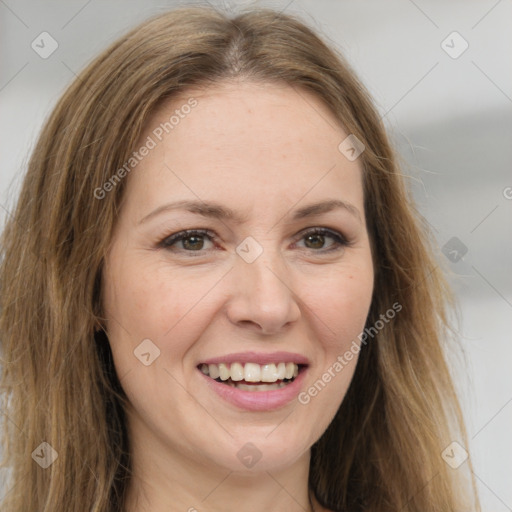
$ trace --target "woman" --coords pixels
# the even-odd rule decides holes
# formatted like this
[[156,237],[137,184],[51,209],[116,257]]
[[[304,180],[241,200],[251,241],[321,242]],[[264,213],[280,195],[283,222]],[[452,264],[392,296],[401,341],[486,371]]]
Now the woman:
[[478,510],[473,483],[466,484],[471,462],[447,465],[445,451],[467,446],[461,414],[441,346],[445,336],[448,291],[429,248],[427,234],[412,205],[378,115],[367,94],[343,59],[296,18],[268,10],[249,11],[232,19],[207,8],[181,8],[144,22],[101,54],[67,90],[46,123],[32,157],[17,206],[3,233],[1,344],[5,462],[13,473],[2,509],[13,511],[242,511],[431,511]]

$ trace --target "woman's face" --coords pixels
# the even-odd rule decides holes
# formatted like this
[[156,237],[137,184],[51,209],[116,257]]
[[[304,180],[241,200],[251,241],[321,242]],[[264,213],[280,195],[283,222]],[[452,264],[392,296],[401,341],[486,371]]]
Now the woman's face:
[[[312,94],[285,85],[222,84],[204,91],[190,90],[162,106],[152,117],[140,142],[135,161],[131,162],[125,198],[105,266],[103,297],[108,333],[117,373],[129,400],[128,421],[134,448],[152,454],[155,464],[161,459],[217,466],[233,471],[251,471],[283,468],[308,455],[310,447],[326,429],[343,400],[356,366],[358,337],[364,327],[373,291],[373,270],[369,239],[365,224],[360,159],[347,158],[337,147],[347,136],[328,109]],[[356,355],[350,360],[343,355],[351,349]],[[196,230],[200,232],[183,234],[184,230]],[[180,232],[184,237],[171,239]]]

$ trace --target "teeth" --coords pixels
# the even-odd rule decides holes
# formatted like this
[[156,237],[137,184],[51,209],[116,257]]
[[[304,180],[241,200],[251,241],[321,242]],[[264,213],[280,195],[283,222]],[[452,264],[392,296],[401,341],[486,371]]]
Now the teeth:
[[290,379],[294,376],[294,372],[295,366],[293,363],[287,363],[285,367],[285,377],[286,379]]
[[261,366],[261,381],[264,382],[275,382],[277,379],[277,372],[276,365],[274,364],[266,364]]
[[234,387],[246,391],[267,391],[276,390],[286,386],[287,385],[284,381],[279,383],[268,384],[260,385],[250,385],[238,383],[234,384]]
[[209,365],[209,376],[214,379],[218,378],[220,376],[219,369],[217,365]]
[[244,367],[244,380],[248,382],[260,382],[261,369],[259,364],[251,363],[246,363]]
[[[222,363],[218,364],[202,364],[200,369],[204,374],[209,376],[214,379],[220,378],[223,382],[230,379],[234,382],[244,381],[249,382],[276,383],[277,380],[291,379],[298,376],[299,368],[297,364],[290,362],[286,363],[282,362],[277,364],[272,363],[261,365],[254,363],[247,363],[243,365],[240,363],[233,363],[230,365]],[[260,386],[250,385],[250,389],[256,391]],[[264,386],[266,390],[271,389],[271,386]],[[244,389],[248,385],[240,384]]]
[[[229,369],[226,365],[221,363],[218,366],[221,380],[224,381],[228,380],[230,377],[230,373]],[[206,366],[207,369],[209,369],[209,366],[205,365],[202,366]]]
[[[232,380],[236,382],[244,379],[244,367],[239,363],[232,363],[230,369],[230,375]],[[209,364],[209,369],[211,372],[212,366],[214,370],[217,365],[210,365]]]

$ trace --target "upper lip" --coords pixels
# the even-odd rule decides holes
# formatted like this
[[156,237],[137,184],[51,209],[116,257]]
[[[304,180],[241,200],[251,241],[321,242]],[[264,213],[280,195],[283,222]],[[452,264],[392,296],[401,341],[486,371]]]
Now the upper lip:
[[262,365],[269,363],[291,362],[296,364],[305,365],[309,365],[309,360],[304,356],[300,354],[289,352],[280,351],[278,352],[265,353],[255,352],[245,352],[233,353],[208,359],[198,364],[243,363],[254,363]]

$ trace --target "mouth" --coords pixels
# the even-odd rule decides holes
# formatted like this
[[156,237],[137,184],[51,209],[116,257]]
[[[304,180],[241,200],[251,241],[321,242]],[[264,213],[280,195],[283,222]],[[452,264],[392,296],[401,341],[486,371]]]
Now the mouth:
[[204,375],[215,381],[224,385],[244,391],[255,392],[261,392],[279,390],[291,384],[304,371],[307,365],[289,361],[271,362],[260,364],[253,362],[240,363],[242,362],[201,363],[197,367]]
[[277,352],[262,353],[249,351],[224,355],[201,361],[197,366],[198,374],[206,385],[209,392],[238,409],[256,412],[262,412],[273,411],[287,406],[295,400],[304,386],[310,361],[301,354],[283,351]]

